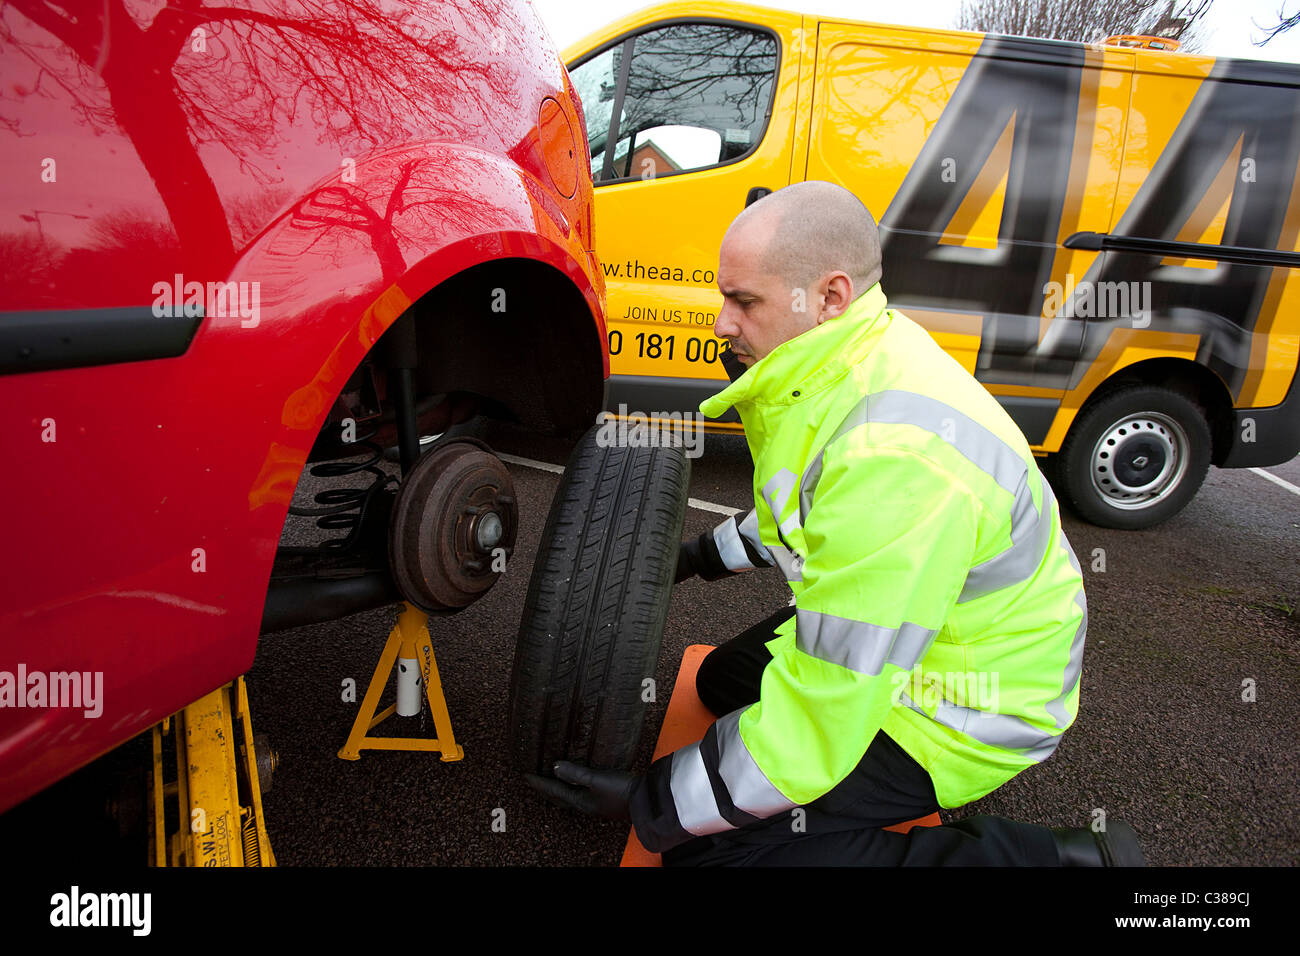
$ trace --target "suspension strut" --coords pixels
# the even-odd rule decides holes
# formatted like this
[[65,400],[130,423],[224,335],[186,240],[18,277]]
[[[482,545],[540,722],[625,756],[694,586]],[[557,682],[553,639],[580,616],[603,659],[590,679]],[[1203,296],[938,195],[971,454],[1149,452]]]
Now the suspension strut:
[[389,375],[389,396],[394,405],[402,475],[408,475],[420,457],[419,430],[416,403],[414,374],[419,360],[417,336],[413,313],[408,311],[399,318],[384,335],[383,342],[387,352]]

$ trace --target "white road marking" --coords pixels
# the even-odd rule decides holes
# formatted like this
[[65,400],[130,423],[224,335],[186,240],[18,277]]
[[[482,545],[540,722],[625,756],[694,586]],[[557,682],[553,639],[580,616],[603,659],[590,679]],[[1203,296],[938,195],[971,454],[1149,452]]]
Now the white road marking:
[[[498,453],[498,457],[506,462],[558,474],[563,474],[564,470],[563,466],[502,453]],[[741,509],[734,508],[694,498],[688,498],[688,506],[698,509],[728,516],[733,516],[741,513]]]
[[507,463],[511,463],[559,474],[563,474],[565,467],[548,463],[497,452],[498,457]]
[[1251,467],[1248,470],[1280,486],[1296,495],[1300,495],[1300,488],[1270,473],[1259,468]]
[[733,516],[741,513],[741,509],[738,509],[693,498],[688,498],[688,505],[697,509],[716,513],[728,516]]

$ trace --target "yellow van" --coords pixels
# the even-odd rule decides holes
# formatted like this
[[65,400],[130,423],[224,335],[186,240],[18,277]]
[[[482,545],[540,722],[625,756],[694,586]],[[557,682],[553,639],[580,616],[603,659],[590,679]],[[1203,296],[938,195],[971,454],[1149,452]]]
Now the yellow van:
[[1088,520],[1111,527],[1144,528],[1175,514],[1195,495],[1208,468],[1276,464],[1300,452],[1300,407],[1296,371],[1300,340],[1297,167],[1300,156],[1300,68],[1285,64],[1217,59],[1120,45],[1084,44],[850,22],[717,1],[656,6],[622,19],[564,53],[584,106],[596,189],[596,244],[608,291],[611,408],[650,414],[689,411],[725,382],[714,324],[720,301],[715,272],[721,237],[738,211],[767,192],[804,179],[829,180],[855,191],[881,224],[885,291],[892,305],[920,323],[995,395],[1024,432],[1063,496]]

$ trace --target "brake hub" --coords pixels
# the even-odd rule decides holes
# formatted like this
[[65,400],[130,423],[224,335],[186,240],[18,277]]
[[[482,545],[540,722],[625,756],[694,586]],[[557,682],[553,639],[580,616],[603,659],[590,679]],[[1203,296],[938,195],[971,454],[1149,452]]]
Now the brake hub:
[[461,609],[481,597],[497,580],[513,550],[517,529],[517,504],[507,468],[484,443],[463,437],[442,443],[424,454],[401,484],[393,507],[389,541],[390,561],[395,582],[405,599],[428,613]]

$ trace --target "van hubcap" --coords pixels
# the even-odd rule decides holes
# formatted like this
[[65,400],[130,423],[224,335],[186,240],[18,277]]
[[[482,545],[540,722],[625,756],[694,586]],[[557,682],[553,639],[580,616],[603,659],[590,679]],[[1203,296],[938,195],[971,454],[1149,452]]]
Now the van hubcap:
[[1165,499],[1180,483],[1187,467],[1188,439],[1185,430],[1175,421],[1162,413],[1142,412],[1125,418],[1105,431],[1094,447],[1091,458],[1091,477],[1094,489],[1112,506],[1127,510],[1148,508]]

